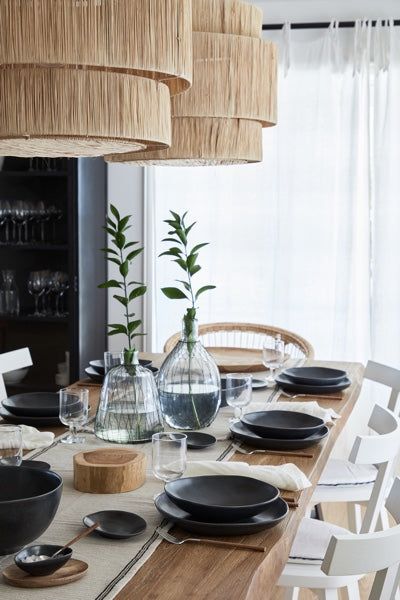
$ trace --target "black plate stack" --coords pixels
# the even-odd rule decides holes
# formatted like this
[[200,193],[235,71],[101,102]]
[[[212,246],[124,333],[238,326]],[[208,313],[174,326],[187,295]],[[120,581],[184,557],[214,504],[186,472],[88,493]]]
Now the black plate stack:
[[[92,380],[96,383],[102,384],[104,380],[105,372],[104,360],[99,359],[97,360],[91,360],[88,367],[85,370],[86,375]],[[139,359],[139,364],[144,367],[152,371],[154,375],[158,372],[158,369],[152,366],[152,360]]]
[[161,514],[187,531],[198,534],[221,536],[245,535],[255,533],[275,526],[285,518],[288,512],[288,507],[286,503],[279,495],[278,489],[271,485],[253,478],[227,475],[216,475],[184,478],[166,484],[164,493],[160,494],[155,500],[156,507]]
[[297,367],[295,368],[288,368],[276,377],[276,382],[278,387],[291,394],[324,395],[334,394],[343,391],[351,385],[351,381],[347,376],[346,372],[342,370],[322,367]]
[[34,427],[43,426],[52,426],[60,424],[59,417],[59,397],[58,393],[46,392],[32,392],[15,395],[3,400],[0,406],[0,416],[8,423],[29,425]]

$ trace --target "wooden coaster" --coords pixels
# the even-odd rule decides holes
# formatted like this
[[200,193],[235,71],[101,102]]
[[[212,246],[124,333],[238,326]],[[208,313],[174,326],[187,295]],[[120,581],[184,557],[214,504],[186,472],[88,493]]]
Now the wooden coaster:
[[109,494],[126,492],[134,490],[142,486],[146,478],[146,456],[141,452],[123,448],[102,448],[97,450],[78,453],[73,457],[74,469],[74,487],[79,491],[89,493],[98,493]]
[[65,585],[81,578],[85,575],[88,569],[88,563],[74,559],[70,559],[64,566],[51,575],[43,576],[32,576],[25,572],[15,565],[11,565],[4,570],[2,574],[4,579],[8,584],[16,587],[29,588],[44,588]]

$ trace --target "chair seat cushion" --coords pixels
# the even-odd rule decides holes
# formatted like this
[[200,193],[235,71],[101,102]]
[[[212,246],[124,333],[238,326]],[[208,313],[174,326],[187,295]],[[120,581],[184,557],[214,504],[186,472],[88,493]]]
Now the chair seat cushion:
[[372,465],[357,465],[345,460],[332,459],[328,461],[319,481],[317,486],[349,486],[370,484],[376,481],[377,469]]
[[303,518],[300,525],[291,549],[288,562],[293,563],[309,564],[322,563],[332,535],[336,535],[351,534],[348,530],[325,521],[309,518]]

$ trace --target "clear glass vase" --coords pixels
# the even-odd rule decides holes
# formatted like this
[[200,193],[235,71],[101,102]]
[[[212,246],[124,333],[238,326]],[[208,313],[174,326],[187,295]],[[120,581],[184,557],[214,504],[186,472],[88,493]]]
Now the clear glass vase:
[[134,352],[131,361],[128,353],[123,354],[123,360],[121,364],[111,369],[105,377],[101,392],[99,405],[96,416],[94,430],[97,437],[106,441],[126,444],[150,441],[153,434],[163,431],[163,423],[161,409],[154,377],[151,371],[138,364],[138,352]]
[[184,319],[182,338],[168,356],[161,367],[158,376],[158,389],[163,415],[166,422],[170,427],[185,430],[195,430],[205,428],[213,422],[220,406],[221,386],[218,368],[213,358],[203,346],[198,337],[198,325],[195,319],[190,320]]

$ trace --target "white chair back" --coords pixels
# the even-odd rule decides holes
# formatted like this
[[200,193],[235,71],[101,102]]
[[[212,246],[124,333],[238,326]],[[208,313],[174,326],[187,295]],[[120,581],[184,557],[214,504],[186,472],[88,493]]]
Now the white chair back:
[[369,597],[370,600],[394,600],[399,584],[400,574],[400,479],[396,477],[385,505],[398,525],[388,530],[364,534],[352,534],[340,536],[333,536],[330,541],[321,569],[328,576],[350,576],[376,572],[374,583]]
[[0,355],[0,401],[7,398],[7,394],[3,378],[3,374],[22,368],[32,366],[32,361],[30,353],[29,348],[24,348],[17,350],[1,354]]
[[386,386],[391,388],[391,392],[388,405],[388,408],[397,414],[399,414],[400,410],[399,393],[400,395],[400,370],[373,361],[369,361],[364,372],[364,378]]
[[390,410],[375,404],[368,424],[370,428],[379,435],[357,436],[348,460],[354,464],[374,464],[377,468],[378,472],[361,526],[360,533],[368,533],[375,530],[378,518],[385,499],[385,495],[394,466],[395,461],[400,449],[400,419]]

